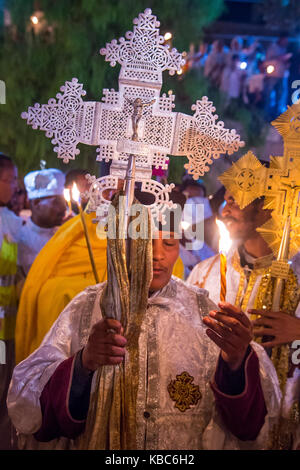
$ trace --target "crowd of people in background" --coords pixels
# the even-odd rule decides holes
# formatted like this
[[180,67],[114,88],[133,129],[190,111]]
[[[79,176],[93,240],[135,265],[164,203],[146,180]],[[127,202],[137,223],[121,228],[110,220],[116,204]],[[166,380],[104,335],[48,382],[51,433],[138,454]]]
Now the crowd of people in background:
[[[82,169],[72,169],[65,175],[57,169],[47,169],[29,173],[24,179],[25,184],[19,181],[11,198],[6,207],[23,220],[22,232],[29,232],[27,237],[30,242],[31,247],[21,246],[19,258],[26,276],[39,251],[54,234],[57,228],[74,216],[78,214],[78,204],[71,199],[71,211],[67,209],[66,202],[63,195],[64,188],[71,190],[75,182],[81,195],[81,206],[84,211],[88,201],[83,195],[89,188],[88,180],[84,177],[89,171]],[[199,247],[197,243],[192,250],[190,244],[187,250],[186,245],[187,241],[193,243],[191,232],[191,240],[183,237],[181,241],[181,258],[184,265],[184,277],[186,278],[196,264],[216,253],[218,244],[218,231],[216,230],[215,219],[218,215],[218,210],[223,198],[223,191],[220,198],[218,192],[208,199],[205,185],[203,181],[197,182],[187,175],[185,175],[181,184],[177,184],[175,190],[181,192],[186,198],[185,210],[183,216],[191,227],[197,224],[203,224],[203,246]],[[43,195],[46,197],[36,197],[30,186],[35,175],[42,177],[60,181],[58,192],[55,196]],[[197,213],[194,209],[198,205],[203,206],[203,213]],[[38,232],[39,241],[32,236]],[[188,229],[184,233],[188,237]]]
[[191,69],[196,69],[209,80],[212,86],[220,90],[224,95],[224,108],[230,113],[241,101],[250,108],[256,107],[262,111],[266,120],[270,121],[286,110],[286,106],[291,104],[292,86],[293,82],[300,78],[300,46],[293,48],[293,52],[290,51],[288,34],[283,34],[272,42],[265,44],[251,37],[244,40],[240,37],[234,37],[227,46],[222,39],[217,39],[211,44],[202,43],[197,52],[193,44],[188,54],[186,68]]

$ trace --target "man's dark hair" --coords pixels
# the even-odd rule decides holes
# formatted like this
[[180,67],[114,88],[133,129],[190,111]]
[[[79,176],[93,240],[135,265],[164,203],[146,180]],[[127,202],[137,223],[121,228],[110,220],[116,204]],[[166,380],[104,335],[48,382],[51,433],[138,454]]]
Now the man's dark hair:
[[65,183],[65,187],[71,187],[74,181],[76,184],[78,176],[84,176],[88,174],[89,172],[88,170],[84,169],[72,169],[74,170],[70,170],[66,175]]
[[11,158],[7,156],[0,152],[0,174],[1,174],[3,169],[8,168],[10,168],[14,166],[14,164]]

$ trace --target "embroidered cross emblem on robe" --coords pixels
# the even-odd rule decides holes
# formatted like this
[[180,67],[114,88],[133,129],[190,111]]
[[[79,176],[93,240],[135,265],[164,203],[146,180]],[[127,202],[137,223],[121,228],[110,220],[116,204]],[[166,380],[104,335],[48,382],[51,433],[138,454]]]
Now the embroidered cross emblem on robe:
[[191,376],[188,372],[184,371],[179,375],[176,376],[176,380],[171,381],[167,388],[170,396],[173,401],[175,401],[175,407],[179,409],[181,412],[185,412],[187,410],[191,408],[191,406],[195,406],[202,397],[200,390],[198,385],[193,384],[194,377]]

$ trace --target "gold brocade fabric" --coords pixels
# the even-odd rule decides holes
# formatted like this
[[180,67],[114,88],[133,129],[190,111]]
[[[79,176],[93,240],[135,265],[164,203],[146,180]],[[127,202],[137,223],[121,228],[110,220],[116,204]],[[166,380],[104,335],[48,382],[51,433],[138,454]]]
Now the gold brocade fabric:
[[[287,450],[292,448],[292,436],[295,429],[300,423],[299,416],[299,403],[294,403],[290,411],[289,417],[280,416],[277,425],[275,425],[271,433],[270,438],[269,448],[273,450]],[[300,289],[295,275],[290,268],[288,279],[285,281],[281,296],[280,305],[280,310],[290,315],[294,315],[300,299]],[[271,358],[277,372],[281,389],[283,394],[283,401],[285,396],[285,387],[289,373],[290,361],[290,346],[287,344],[272,348],[272,354]],[[270,276],[270,268],[262,278],[259,289],[254,308],[272,310],[272,303],[275,279]]]
[[[300,291],[296,277],[292,270],[290,269],[289,275],[282,291],[280,305],[280,310],[290,315],[294,315],[300,298]],[[275,279],[270,276],[270,268],[262,278],[256,299],[254,308],[272,310],[272,302]],[[272,361],[277,371],[282,391],[283,390],[286,382],[289,364],[289,346],[287,345],[276,347],[272,349]]]
[[[258,276],[263,275],[266,271],[266,266],[262,267],[257,267],[252,269],[248,280],[247,285],[245,292],[244,293],[244,288],[246,276],[245,272],[240,262],[240,257],[237,250],[233,256],[232,260],[232,264],[234,268],[240,275],[240,279],[235,301],[235,305],[239,307],[244,311],[246,311],[248,305],[249,299],[255,284]],[[253,320],[253,318],[250,319]]]
[[108,238],[107,264],[108,268],[108,282],[100,301],[101,309],[104,316],[118,319],[124,327],[124,334],[128,342],[126,348],[128,352],[123,363],[117,367],[111,366],[104,366],[97,371],[95,387],[91,395],[90,404],[85,433],[79,439],[79,449],[86,449],[128,450],[136,449],[136,408],[139,374],[139,359],[138,342],[142,320],[146,312],[149,288],[152,276],[152,246],[149,215],[147,209],[143,207],[139,225],[141,237],[130,241],[130,272],[128,273],[126,263],[126,243],[124,239],[119,237],[119,227],[122,222],[122,215],[125,211],[123,198],[117,195],[112,203],[116,210],[116,217],[109,215],[108,223],[110,227],[115,226],[117,238]]

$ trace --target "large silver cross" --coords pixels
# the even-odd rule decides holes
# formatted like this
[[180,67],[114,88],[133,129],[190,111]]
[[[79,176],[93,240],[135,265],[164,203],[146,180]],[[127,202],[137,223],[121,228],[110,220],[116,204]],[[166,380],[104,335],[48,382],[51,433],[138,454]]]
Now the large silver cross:
[[[100,52],[113,67],[118,62],[121,66],[119,78],[119,91],[104,89],[102,102],[84,102],[82,98],[85,94],[82,86],[75,77],[71,82],[67,81],[55,99],[50,99],[47,105],[35,105],[21,115],[34,128],[44,130],[55,146],[54,151],[66,163],[80,153],[77,147],[79,143],[97,146],[97,160],[112,161],[109,175],[101,178],[91,177],[90,206],[100,216],[107,212],[109,202],[103,196],[103,192],[109,188],[117,188],[119,178],[125,179],[128,161],[131,155],[135,156],[135,180],[142,183],[141,190],[153,194],[156,200],[150,207],[154,214],[164,210],[165,205],[171,205],[168,197],[173,185],[164,186],[151,178],[153,167],[166,169],[168,164],[168,155],[187,156],[188,162],[185,167],[195,180],[209,170],[208,164],[226,152],[230,155],[244,145],[236,131],[226,129],[222,121],[217,122],[218,116],[214,114],[215,110],[213,103],[204,96],[192,106],[194,116],[173,112],[175,95],[160,95],[162,84],[162,72],[167,69],[171,75],[181,68],[184,63],[182,56],[176,49],[170,50],[168,46],[163,45],[164,39],[159,33],[160,24],[149,8],[132,21],[135,25],[132,32],[126,32],[126,38],[111,41]],[[137,102],[148,105],[137,106]]]

